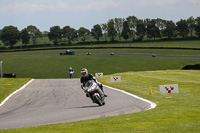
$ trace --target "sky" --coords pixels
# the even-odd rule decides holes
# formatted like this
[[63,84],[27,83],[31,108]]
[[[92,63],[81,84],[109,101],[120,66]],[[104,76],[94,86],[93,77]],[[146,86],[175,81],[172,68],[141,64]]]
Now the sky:
[[195,18],[200,16],[200,0],[0,0],[0,29],[10,25],[14,26],[21,30],[25,28],[30,25],[34,25],[41,31],[49,31],[50,27],[56,26],[60,26],[61,29],[65,26],[69,26],[78,30],[81,26],[90,30],[94,25],[99,24],[107,23],[110,19],[119,18],[126,18],[129,16],[135,16],[139,19],[147,19],[145,18],[154,19],[159,18],[167,20],[171,20],[175,22],[179,21],[181,19],[187,19],[192,16]]

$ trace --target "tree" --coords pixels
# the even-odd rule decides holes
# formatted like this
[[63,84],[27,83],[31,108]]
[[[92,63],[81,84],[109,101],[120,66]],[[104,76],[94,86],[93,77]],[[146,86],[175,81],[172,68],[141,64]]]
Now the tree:
[[30,36],[26,28],[22,29],[24,30],[21,30],[20,36],[22,41],[22,44],[28,44],[30,39]]
[[48,37],[49,32],[47,31],[43,31],[42,33],[42,37]]
[[131,31],[130,30],[128,23],[128,21],[124,21],[123,23],[123,27],[121,37],[122,35],[125,40],[126,38],[126,42],[129,37]]
[[156,21],[157,20],[153,19],[149,21],[148,20],[147,27],[147,33],[149,38],[154,38],[154,41],[156,37],[160,37],[160,31],[158,27],[156,25]]
[[163,32],[165,28],[165,22],[167,21],[159,18],[156,19],[156,24],[155,24],[157,28],[158,26],[159,30],[160,34],[159,32],[161,39],[162,39]]
[[0,28],[0,39],[1,41],[2,30]]
[[190,35],[190,37],[193,37],[193,32],[195,29],[195,20],[192,16],[187,19],[188,28]]
[[101,28],[104,36],[105,37],[105,41],[107,41],[108,28],[107,23],[103,23],[105,24],[101,24]]
[[78,34],[79,38],[80,37],[83,42],[87,41],[86,40],[86,37],[90,35],[90,31],[87,29],[83,27],[80,27],[78,31],[77,30]]
[[146,28],[144,22],[144,21],[139,19],[137,22],[136,29],[136,35],[139,36],[139,40],[143,40],[144,37],[146,32]]
[[113,42],[116,35],[116,33],[117,33],[115,29],[114,20],[113,19],[109,20],[109,21],[107,25],[108,25],[108,36],[112,38],[111,39]]
[[61,29],[59,26],[54,26],[50,28],[50,32],[48,34],[49,39],[53,41],[54,43],[54,45],[58,45],[58,43],[62,36]]
[[17,27],[11,26],[6,26],[2,29],[1,38],[2,42],[7,46],[13,47],[13,45],[17,43],[20,39],[19,31]]
[[165,24],[165,29],[163,31],[163,35],[168,37],[170,40],[170,38],[175,36],[176,30],[176,26],[174,22],[172,21],[166,21]]
[[145,18],[147,19],[144,19],[144,23],[146,30],[147,39],[149,39],[150,38],[147,30],[147,27],[151,20],[149,18]]
[[119,39],[121,42],[121,35],[123,28],[123,22],[126,21],[122,18],[115,18],[114,21],[115,29],[118,34]]
[[135,39],[135,35],[136,31],[137,19],[138,21],[137,17],[133,16],[130,16],[125,19],[127,20],[132,34],[131,33],[131,37],[133,37],[133,41]]
[[188,33],[189,33],[187,21],[182,19],[176,23],[177,27],[177,32],[178,30],[180,37],[181,35],[183,39],[184,38],[187,37]]
[[77,31],[73,28],[72,28],[69,26],[65,26],[62,30],[62,32],[63,36],[67,38],[68,39],[68,43],[71,44],[71,43],[74,39],[78,38]]
[[42,37],[42,33],[40,31],[36,26],[30,25],[31,26],[27,26],[27,30],[29,34],[34,46],[35,46],[37,38],[40,37]]
[[98,40],[99,43],[100,37],[102,37],[103,36],[101,26],[98,24],[96,24],[96,26],[95,24],[91,30],[91,34],[94,38]]
[[200,17],[197,17],[195,20],[195,28],[196,34],[198,37],[199,39],[200,37]]

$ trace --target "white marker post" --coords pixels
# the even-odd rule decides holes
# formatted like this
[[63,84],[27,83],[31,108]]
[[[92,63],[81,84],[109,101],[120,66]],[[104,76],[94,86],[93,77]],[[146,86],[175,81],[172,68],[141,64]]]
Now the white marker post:
[[111,81],[112,82],[121,81],[121,76],[112,76],[110,77]]
[[179,93],[178,84],[173,84],[171,85],[160,85],[160,94],[164,94],[173,93]]
[[1,72],[1,79],[3,76],[2,70],[3,68],[2,67],[3,61],[0,62]]
[[95,77],[103,77],[103,73],[95,73]]

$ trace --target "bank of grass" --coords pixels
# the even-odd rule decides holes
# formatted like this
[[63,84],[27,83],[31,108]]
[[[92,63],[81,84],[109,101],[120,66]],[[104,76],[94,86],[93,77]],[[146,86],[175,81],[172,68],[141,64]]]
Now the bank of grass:
[[[75,56],[63,55],[61,57],[60,53],[63,53],[67,50],[46,50],[34,51],[14,52],[10,52],[0,53],[0,61],[3,61],[3,73],[13,73],[17,75],[17,78],[67,78],[68,76],[67,72],[69,67],[73,67],[75,71],[74,77],[78,78],[81,76],[80,73],[81,68],[86,67],[90,72],[94,74],[97,72],[104,72],[104,74],[111,74],[120,72],[135,71],[145,71],[175,69],[182,69],[184,66],[189,65],[199,64],[199,59],[191,59],[169,58],[160,58],[128,56],[112,56],[108,54],[112,52],[116,53],[138,53],[155,54],[194,55],[200,55],[200,52],[197,50],[155,50],[147,49],[149,50],[129,49],[99,49],[101,50],[95,49],[80,49],[75,51]],[[97,53],[107,53],[107,55],[101,55],[97,56],[93,55],[89,56],[85,55],[86,52]]]
[[120,72],[135,71],[151,71],[155,70],[180,69],[187,65],[199,64],[199,59],[191,59],[169,58],[138,57],[134,56],[109,56],[111,55],[100,56],[90,55],[92,56],[83,55],[65,56],[61,56],[58,54],[34,54],[36,53],[29,54],[29,51],[24,55],[20,52],[15,54],[11,52],[11,55],[1,56],[1,60],[3,61],[3,73],[12,73],[16,74],[17,78],[37,78],[35,79],[42,78],[68,78],[68,70],[70,66],[75,70],[74,77],[79,78],[80,76],[80,70],[84,67],[88,69],[90,73],[94,74],[98,72],[102,72],[107,75],[116,73]]
[[[38,38],[35,46],[31,43],[26,46],[27,45],[24,45],[20,42],[13,46],[19,47],[17,48],[19,49],[21,45],[22,47],[20,48],[25,49],[26,49],[28,45],[29,47],[32,46],[31,50],[32,49],[51,48],[62,48],[79,47],[132,47],[130,48],[139,47],[145,47],[143,48],[150,47],[155,47],[164,48],[162,47],[168,48],[166,47],[175,48],[200,48],[200,40],[187,40],[163,41],[158,41],[160,40],[154,41],[146,41],[140,42],[132,41],[125,43],[111,43],[111,42],[99,44],[98,43],[80,44],[75,44],[81,41],[72,42],[74,43],[69,45],[65,41],[64,44],[55,46],[52,41],[51,41],[46,37],[42,38]],[[4,46],[2,42],[0,40],[0,47],[4,48]],[[94,42],[96,41],[94,40],[93,40]],[[125,41],[126,40],[122,41],[125,42]]]
[[23,85],[30,80],[29,78],[25,79],[26,78],[14,78],[8,79],[4,78],[0,78],[0,103],[13,92],[18,89]]
[[[104,118],[95,119],[69,123],[56,124],[16,129],[5,130],[1,130],[0,132],[13,133],[36,133],[55,133],[53,132],[62,133],[94,133],[92,132],[101,133],[119,133],[146,132],[150,133],[171,132],[192,133],[196,132],[200,132],[200,78],[200,71],[193,71],[171,70],[166,70],[162,71],[154,71],[132,72],[118,73],[111,75],[107,75],[97,79],[101,82],[107,85],[121,89],[130,92],[157,103],[157,107],[153,109],[136,113]],[[159,86],[165,84],[179,84],[179,93],[169,94],[160,94],[159,90]],[[122,82],[109,82],[110,76],[122,76]],[[153,91],[153,95],[149,95],[149,86],[151,86]]]

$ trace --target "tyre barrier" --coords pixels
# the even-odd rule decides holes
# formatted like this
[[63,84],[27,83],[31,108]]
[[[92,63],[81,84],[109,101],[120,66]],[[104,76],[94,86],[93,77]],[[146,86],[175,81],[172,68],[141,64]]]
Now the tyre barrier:
[[16,74],[3,74],[3,78],[16,78]]
[[182,68],[182,70],[200,70],[200,64],[197,64],[193,65],[188,65]]

